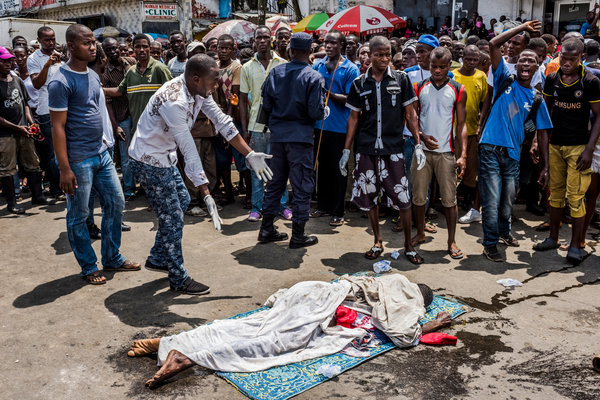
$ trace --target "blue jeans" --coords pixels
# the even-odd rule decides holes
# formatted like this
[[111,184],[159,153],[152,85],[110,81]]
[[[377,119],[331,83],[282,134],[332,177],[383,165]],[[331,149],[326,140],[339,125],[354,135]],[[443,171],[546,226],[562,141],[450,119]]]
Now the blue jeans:
[[[90,193],[88,205],[89,212],[88,216],[86,220],[86,224],[89,226],[94,224],[94,205],[97,194],[94,188],[93,187]],[[114,148],[110,147],[112,148],[107,149],[112,160],[113,158],[114,161]],[[99,198],[100,202],[102,201],[101,197],[100,199]]]
[[170,285],[175,288],[181,288],[188,277],[187,271],[185,270],[182,252],[182,238],[184,223],[184,214],[190,204],[190,196],[177,167],[164,168],[154,167],[131,159],[130,164],[136,178],[145,190],[149,201],[158,219],[159,224],[154,243],[148,259],[153,265],[168,266]]
[[121,168],[123,180],[124,192],[127,194],[134,194],[136,187],[133,173],[129,164],[130,160],[128,152],[132,137],[132,121],[131,116],[122,121],[118,124],[122,128],[126,138],[126,141],[117,140],[118,142],[121,160]]
[[506,148],[487,144],[479,144],[479,160],[478,164],[479,186],[482,209],[482,223],[484,236],[483,241],[483,246],[489,246],[497,244],[500,237],[505,237],[509,235],[511,230],[511,216],[518,185],[519,173],[519,162],[509,157]]
[[124,197],[118,177],[108,150],[77,163],[70,164],[77,181],[78,188],[74,189],[74,195],[67,195],[67,231],[70,244],[74,254],[82,270],[81,275],[86,276],[98,270],[96,264],[97,258],[92,246],[86,223],[89,213],[89,199],[92,188],[96,191],[102,205],[101,242],[101,255],[104,268],[118,268],[124,263],[125,259],[120,253],[122,215],[124,207]]
[[404,136],[404,152],[405,170],[406,176],[410,186],[411,178],[411,172],[410,170],[412,162],[415,147],[414,138],[411,136]]
[[[252,211],[254,212],[263,213],[263,207],[265,187],[265,183],[252,171],[251,173],[252,189]],[[270,133],[251,131],[250,134],[251,136],[250,147],[257,152],[270,153]],[[285,190],[280,201],[280,212],[287,208],[289,195],[287,190]]]

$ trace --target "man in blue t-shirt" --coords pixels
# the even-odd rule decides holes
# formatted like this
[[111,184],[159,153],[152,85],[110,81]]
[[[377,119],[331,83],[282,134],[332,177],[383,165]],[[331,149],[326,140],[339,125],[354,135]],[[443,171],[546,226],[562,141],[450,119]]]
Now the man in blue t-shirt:
[[312,218],[331,214],[330,226],[341,226],[344,221],[345,197],[347,182],[347,178],[340,173],[338,166],[338,161],[342,155],[346,138],[346,128],[351,110],[345,106],[347,96],[353,82],[360,74],[358,67],[348,59],[342,56],[341,52],[346,45],[346,39],[338,30],[334,30],[325,35],[325,48],[327,56],[313,65],[313,69],[320,73],[325,80],[326,96],[330,114],[325,120],[319,120],[315,125],[315,149],[317,153],[317,192],[318,204],[317,209],[311,213]]
[[60,186],[67,196],[67,230],[70,244],[76,258],[82,269],[81,275],[88,283],[97,285],[106,283],[106,279],[99,271],[96,264],[97,258],[92,246],[86,223],[90,193],[92,186],[99,195],[102,208],[102,233],[101,260],[105,270],[118,271],[134,271],[140,269],[140,264],[127,260],[120,253],[122,214],[124,207],[124,196],[111,158],[103,143],[103,123],[100,104],[102,100],[100,80],[98,75],[89,71],[87,64],[96,58],[96,44],[92,31],[84,25],[74,24],[69,27],[66,33],[66,39],[70,54],[70,58],[67,64],[59,68],[48,86],[50,116],[53,127],[53,143],[60,170]]
[[[502,88],[503,82],[511,76],[500,51],[500,47],[514,36],[526,32],[533,32],[541,28],[540,21],[530,21],[505,32],[490,41],[490,54],[494,77],[494,103],[479,142],[479,175],[482,215],[484,255],[492,261],[502,262],[503,258],[498,251],[496,246],[499,241],[509,246],[518,247],[518,242],[511,234],[511,216],[518,183],[519,173],[520,150],[525,135],[524,124],[534,101],[535,91],[531,86],[532,79],[538,68],[537,55],[533,50],[525,50],[520,53],[516,66],[516,78],[496,100],[496,92]],[[545,134],[545,129],[551,129],[552,125],[546,105],[542,100],[535,116],[536,127],[539,134]]]

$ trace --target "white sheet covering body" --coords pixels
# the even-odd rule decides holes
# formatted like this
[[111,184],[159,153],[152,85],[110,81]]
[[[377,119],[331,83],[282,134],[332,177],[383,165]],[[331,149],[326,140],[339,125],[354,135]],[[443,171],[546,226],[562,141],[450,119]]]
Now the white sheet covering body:
[[397,347],[407,347],[417,345],[422,332],[421,325],[417,322],[423,318],[426,312],[424,305],[424,300],[418,285],[409,281],[406,277],[400,274],[390,274],[376,277],[368,276],[354,276],[344,275],[341,279],[352,283],[352,288],[346,300],[342,305],[360,312],[371,315],[373,325],[385,333]]
[[329,326],[335,316],[336,309],[341,304],[372,316],[373,324],[389,336],[398,347],[406,347],[417,344],[422,331],[418,321],[425,313],[424,303],[419,287],[400,274],[391,274],[378,277],[344,275],[335,283],[311,281],[301,282],[288,289],[280,289],[264,303],[272,308],[241,319],[218,320],[211,324],[201,326],[192,330],[161,339],[158,354],[158,362],[161,366],[171,349],[176,349],[200,366],[224,372],[253,372],[336,353],[341,350],[355,338],[362,338],[366,332],[361,329],[349,329],[338,326]]
[[266,305],[273,305],[270,309],[236,320],[218,320],[211,324],[201,326],[192,330],[161,339],[158,354],[159,366],[165,361],[170,350],[175,349],[181,352],[197,364],[207,368],[227,372],[252,372],[332,354],[341,350],[355,338],[362,338],[366,332],[361,329],[349,329],[338,326],[328,326],[335,314],[336,308],[345,299],[351,287],[350,282],[340,281],[335,283],[308,281],[299,283],[287,290],[278,292],[267,301]]

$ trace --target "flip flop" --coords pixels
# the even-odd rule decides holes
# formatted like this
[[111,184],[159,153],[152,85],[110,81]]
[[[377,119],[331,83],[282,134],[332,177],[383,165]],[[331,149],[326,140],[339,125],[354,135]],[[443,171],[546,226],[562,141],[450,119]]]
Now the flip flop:
[[556,242],[550,238],[549,237],[545,239],[544,238],[544,242],[538,243],[533,246],[533,250],[538,251],[546,251],[559,248],[560,247],[560,243]]
[[95,281],[91,279],[94,278],[103,277],[103,275],[99,272],[101,271],[96,271],[92,273],[81,278],[84,279],[88,284],[95,285],[102,285],[107,283],[106,279],[102,281]]
[[464,256],[462,250],[458,249],[454,250],[450,249],[448,249],[448,253],[452,259],[457,259],[455,260],[462,259]]
[[433,224],[429,223],[426,223],[424,228],[425,232],[434,234],[437,233],[437,229],[436,228]]
[[402,232],[403,230],[403,229],[402,225],[398,225],[396,222],[391,228],[392,231],[395,232]]
[[367,259],[372,260],[377,259],[382,253],[384,249],[384,248],[376,246],[373,246],[371,249],[364,254]]
[[418,265],[422,264],[424,261],[422,257],[415,251],[410,251],[412,252],[405,252],[404,254],[407,259],[413,264]]

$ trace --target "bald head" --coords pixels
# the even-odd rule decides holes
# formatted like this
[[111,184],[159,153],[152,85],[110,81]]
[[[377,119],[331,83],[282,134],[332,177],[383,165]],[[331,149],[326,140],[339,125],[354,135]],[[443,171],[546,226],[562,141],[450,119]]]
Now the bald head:
[[217,64],[214,58],[206,55],[207,54],[200,54],[192,56],[186,63],[185,76],[186,80],[191,79],[195,76],[199,78],[203,78],[212,73],[213,69],[217,68]]
[[83,36],[92,32],[89,27],[86,26],[81,24],[72,24],[74,25],[70,25],[66,32],[66,41],[69,42],[73,42],[75,41],[82,36]]
[[378,50],[385,49],[391,46],[389,40],[386,38],[382,36],[375,36],[369,40],[369,48],[372,53],[377,51]]
[[478,47],[475,45],[469,45],[465,47],[464,52],[464,57],[468,56],[469,55],[473,55],[479,57],[480,51],[479,47]]

